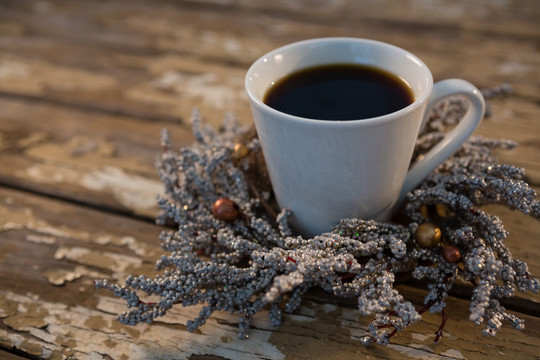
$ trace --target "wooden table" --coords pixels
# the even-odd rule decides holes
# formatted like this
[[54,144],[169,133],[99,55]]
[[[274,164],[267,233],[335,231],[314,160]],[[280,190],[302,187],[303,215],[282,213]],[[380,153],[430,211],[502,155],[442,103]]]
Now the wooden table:
[[[492,101],[493,116],[485,121],[477,133],[490,137],[515,139],[521,144],[517,149],[500,153],[500,161],[526,168],[528,181],[538,189],[540,180],[540,4],[537,0],[491,1],[424,1],[282,0],[268,1],[200,0],[25,1],[3,0],[0,5],[0,359],[351,359],[355,358],[414,359],[540,359],[540,294],[520,293],[506,306],[526,320],[526,330],[518,331],[506,324],[495,338],[486,337],[468,318],[467,287],[449,297],[447,311],[449,319],[441,342],[433,343],[440,315],[425,315],[423,320],[393,338],[390,346],[363,348],[358,337],[371,319],[362,318],[353,304],[315,292],[309,294],[298,312],[285,316],[283,326],[273,330],[264,312],[257,317],[250,341],[236,339],[237,317],[219,312],[194,334],[186,331],[184,326],[200,309],[179,307],[153,325],[124,326],[115,321],[115,315],[124,310],[124,303],[107,292],[94,290],[93,280],[102,277],[121,282],[128,273],[152,275],[161,252],[158,237],[160,228],[152,223],[157,210],[154,196],[162,190],[152,163],[159,152],[159,129],[169,128],[175,147],[188,146],[193,141],[187,120],[193,107],[200,108],[207,122],[218,125],[226,111],[233,110],[245,124],[251,121],[242,79],[250,63],[270,49],[301,39],[328,36],[365,37],[389,42],[414,52],[430,66],[436,79],[465,78],[481,88],[511,83],[514,90],[510,97]],[[516,258],[527,261],[533,274],[540,277],[540,222],[502,208],[494,208],[512,234],[507,243]],[[399,289],[409,298],[419,304],[426,291],[405,283]]]

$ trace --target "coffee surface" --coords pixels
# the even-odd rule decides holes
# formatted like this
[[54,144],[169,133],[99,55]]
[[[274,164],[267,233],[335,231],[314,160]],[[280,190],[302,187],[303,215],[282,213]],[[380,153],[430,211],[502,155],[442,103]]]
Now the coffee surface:
[[278,81],[268,90],[263,100],[268,106],[285,113],[306,118],[322,120],[333,120],[337,121],[366,119],[391,113],[410,105],[414,100],[412,90],[408,84],[398,76],[381,69],[369,66],[357,64],[332,64],[307,68],[291,74]]

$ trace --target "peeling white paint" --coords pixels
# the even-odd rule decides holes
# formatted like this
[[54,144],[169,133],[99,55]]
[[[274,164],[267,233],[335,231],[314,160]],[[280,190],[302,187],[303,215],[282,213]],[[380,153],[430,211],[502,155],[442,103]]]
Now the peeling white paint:
[[229,53],[237,53],[241,48],[241,44],[238,40],[232,39],[228,38],[230,39],[226,39],[223,44],[225,50]]
[[[25,240],[30,242],[48,245],[53,245],[57,243],[59,238],[65,238],[85,243],[93,243],[101,245],[105,245],[110,244],[118,247],[125,246],[136,255],[141,258],[135,262],[131,261],[134,266],[145,260],[154,262],[164,252],[155,244],[148,244],[137,241],[133,236],[119,236],[107,233],[95,234],[61,225],[53,225],[36,217],[31,208],[25,208],[14,210],[9,206],[4,206],[0,204],[0,232],[12,230],[21,230],[25,229],[32,232],[25,235]],[[51,282],[55,284],[62,283],[63,274],[55,273],[50,275]],[[160,231],[156,228],[156,239]],[[12,198],[9,205],[13,205],[14,200]],[[114,269],[115,273],[122,270]],[[71,275],[65,278],[70,279]]]
[[[159,322],[171,325],[178,324],[184,325],[187,321],[197,317],[202,306],[172,308],[165,317],[147,328],[146,323],[135,326],[141,330],[140,340],[153,342],[150,349],[134,351],[136,346],[132,344],[130,359],[148,359],[163,358],[188,359],[193,354],[206,354],[224,357],[228,359],[249,360],[261,357],[267,359],[284,359],[285,355],[269,342],[272,328],[265,312],[256,314],[254,321],[257,326],[250,333],[250,339],[246,341],[238,339],[237,334],[238,330],[237,325],[238,318],[225,312],[215,312],[205,325],[199,328],[201,334],[191,333],[184,330],[183,325],[177,328],[169,326],[160,326]],[[108,313],[118,313],[125,310],[125,303],[121,300],[116,298],[100,297],[97,308]]]
[[337,310],[337,306],[334,304],[323,304],[323,310],[327,313],[333,312]]
[[112,244],[114,245],[125,246],[127,245],[129,247],[134,246],[137,242],[135,238],[131,236],[124,236],[118,237],[107,234],[103,234],[96,237],[94,241],[97,244],[104,245]]
[[[300,315],[311,317],[315,317],[316,315],[316,309],[307,307],[304,306],[304,307],[299,308],[297,314]],[[293,314],[288,314],[291,315]]]
[[[81,306],[71,307],[46,301],[42,299],[38,300],[4,291],[0,291],[0,301],[17,302],[40,309],[48,313],[44,318],[47,324],[46,328],[29,328],[31,340],[37,349],[41,349],[41,354],[51,354],[55,351],[62,354],[64,359],[69,351],[76,359],[119,359],[124,356],[131,360],[188,359],[194,354],[220,356],[227,359],[249,360],[260,358],[278,360],[285,359],[285,355],[269,342],[271,331],[258,328],[251,331],[251,339],[247,341],[239,340],[237,336],[236,316],[222,312],[215,313],[220,320],[209,319],[209,323],[202,328],[200,333],[188,333],[183,325],[188,320],[197,316],[201,307],[186,307],[165,317],[168,321],[166,326],[159,322],[152,324],[141,324],[132,327],[119,324],[115,319],[115,313],[126,308],[122,299],[107,297],[100,297],[97,309],[89,309]],[[21,335],[9,333],[0,329],[0,337],[13,346],[20,348],[29,338]],[[270,323],[265,314],[258,317],[257,322]],[[57,344],[59,339],[70,347]]]
[[75,280],[81,278],[83,274],[81,272],[77,271],[73,270],[75,271],[48,271],[44,272],[44,274],[48,279],[51,284],[56,285],[62,285],[66,283],[66,282],[70,282]]
[[0,60],[0,80],[4,80],[14,78],[19,78],[26,77],[29,73],[29,69],[27,65],[23,63],[9,59],[4,58]]
[[78,265],[72,270],[48,270],[43,273],[53,285],[62,285],[68,282],[76,280],[84,276],[94,279],[99,278],[104,278],[108,276],[108,274],[91,270],[87,267]]
[[0,89],[9,89],[12,91],[22,91],[33,94],[40,94],[50,89],[64,91],[84,90],[91,91],[99,91],[112,88],[117,84],[117,80],[110,76],[78,69],[71,68],[60,66],[37,59],[33,60],[11,55],[5,55],[0,57]]
[[25,339],[22,335],[15,333],[10,333],[2,329],[0,329],[0,339],[7,339],[12,346],[14,347],[18,347],[22,344]]
[[217,78],[217,74],[209,72],[198,74],[189,74],[176,71],[167,71],[150,84],[157,89],[171,91],[182,97],[186,97],[192,100],[202,100],[204,105],[217,109],[224,109],[230,107],[232,103],[238,100],[235,91],[231,91],[231,88],[227,85],[223,85]]
[[25,239],[28,241],[35,243],[39,243],[46,244],[50,245],[56,243],[56,239],[55,237],[43,235],[29,234],[30,235],[26,235]]
[[123,272],[130,268],[140,267],[142,264],[142,260],[136,257],[109,252],[93,251],[87,248],[79,247],[60,247],[56,252],[54,256],[57,260],[65,259],[85,265],[94,266],[103,269],[107,269],[113,271],[118,271]]
[[411,332],[411,337],[415,340],[424,342],[428,339],[433,338],[434,340],[435,335],[430,334],[412,333]]
[[449,349],[441,353],[441,355],[450,357],[454,359],[466,359],[460,351],[456,349]]
[[16,175],[22,178],[29,178],[37,182],[53,184],[58,183],[77,183],[80,176],[80,170],[68,168],[46,163],[44,164],[36,163],[26,168],[24,172],[16,172]]
[[315,318],[310,316],[301,315],[295,314],[285,314],[285,322],[292,321],[299,323],[307,322],[311,322],[315,321]]
[[[151,176],[147,166],[139,158],[117,157],[114,144],[108,141],[80,136],[61,143],[50,142],[43,142],[43,134],[37,133],[30,135],[23,143],[28,147],[24,153],[29,157],[39,160],[23,170],[16,171],[15,175],[26,181],[30,179],[38,183],[78,185],[87,190],[110,194],[120,203],[127,208],[146,214],[154,216],[157,210],[155,198],[157,194],[163,194],[163,187],[152,170]],[[141,173],[148,176],[140,176]]]
[[[365,336],[370,335],[369,331],[367,330],[367,326],[362,326],[359,320],[360,316],[358,310],[354,309],[345,308],[341,308],[340,323],[341,327],[349,330],[350,334],[350,339],[356,341],[360,341],[361,338]],[[362,346],[360,342],[358,346]]]
[[[445,360],[464,359],[461,357],[456,358],[450,355],[441,354],[437,354],[430,348],[424,345],[411,343],[406,346],[390,343],[387,347],[397,351],[406,356],[410,358],[426,360]],[[454,354],[452,351],[450,354]],[[462,356],[461,353],[458,355]]]
[[25,174],[18,175],[26,178],[30,177],[32,180],[43,183],[64,183],[77,184],[89,190],[110,193],[120,203],[127,208],[155,215],[157,209],[156,200],[156,196],[164,192],[162,184],[158,180],[154,180],[137,175],[128,173],[119,168],[107,166],[95,171],[85,172],[80,169],[73,169],[51,164],[34,164],[26,169]]
[[136,175],[126,173],[122,169],[108,166],[98,170],[85,174],[80,182],[83,187],[96,191],[106,191],[112,193],[117,200],[125,206],[131,209],[152,209],[156,207],[156,194],[163,194],[163,186],[159,181],[150,179]]
[[501,64],[499,68],[501,73],[505,74],[506,75],[521,75],[526,74],[531,72],[535,69],[533,66],[521,63],[521,62],[514,61],[511,61]]
[[16,145],[18,146],[16,147],[24,148],[40,143],[48,138],[48,134],[41,132],[37,132],[35,133],[31,133],[27,136],[17,141]]
[[395,344],[390,343],[386,347],[393,349],[410,358],[421,359],[425,360],[438,359],[442,359],[439,355],[420,349],[412,347]]

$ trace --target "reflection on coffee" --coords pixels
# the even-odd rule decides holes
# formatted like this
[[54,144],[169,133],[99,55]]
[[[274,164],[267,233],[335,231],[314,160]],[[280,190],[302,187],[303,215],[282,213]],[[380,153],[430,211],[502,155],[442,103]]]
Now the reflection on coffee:
[[351,64],[333,64],[307,68],[291,74],[277,81],[268,91],[263,100],[268,106],[285,113],[306,118],[322,120],[354,120],[365,119],[392,113],[414,103],[414,96],[411,88],[403,79],[384,70],[370,66]]

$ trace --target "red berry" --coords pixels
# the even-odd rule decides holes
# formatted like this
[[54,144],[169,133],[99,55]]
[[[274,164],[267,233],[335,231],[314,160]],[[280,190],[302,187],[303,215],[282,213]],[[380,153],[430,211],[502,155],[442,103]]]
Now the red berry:
[[445,261],[449,262],[450,263],[456,263],[460,260],[461,256],[459,249],[455,246],[445,245],[442,249],[442,255]]
[[213,213],[218,219],[226,221],[233,221],[237,219],[239,215],[240,211],[239,210],[239,206],[233,201],[227,198],[219,198],[214,204],[212,208]]

